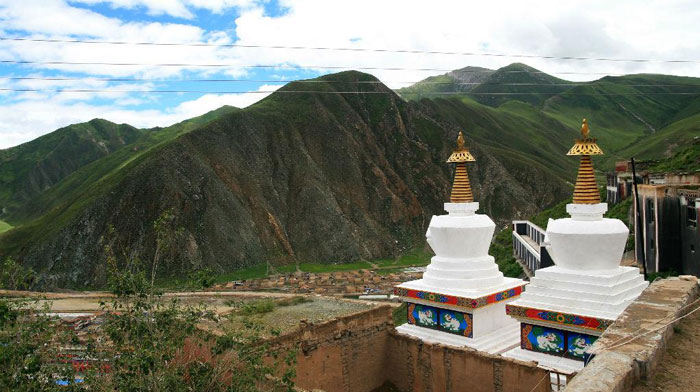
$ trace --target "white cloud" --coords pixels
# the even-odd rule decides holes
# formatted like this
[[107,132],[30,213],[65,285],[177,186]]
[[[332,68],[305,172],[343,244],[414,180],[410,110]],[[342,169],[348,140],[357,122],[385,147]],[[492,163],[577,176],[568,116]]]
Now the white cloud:
[[75,123],[88,121],[94,118],[102,118],[118,123],[127,123],[134,126],[144,128],[170,125],[197,116],[226,105],[244,108],[268,96],[270,91],[278,89],[282,85],[263,85],[257,91],[266,93],[255,92],[236,94],[206,94],[196,99],[183,102],[175,107],[163,110],[121,108],[115,105],[97,105],[84,102],[71,102],[58,94],[30,93],[34,95],[17,103],[6,105],[0,105],[0,149],[7,148],[33,139],[53,130]]
[[256,3],[255,0],[74,0],[77,2],[87,4],[93,4],[106,3],[115,8],[123,8],[132,9],[145,8],[150,15],[160,15],[164,14],[181,18],[190,19],[194,17],[190,9],[203,9],[215,13],[221,13],[227,9],[240,7],[247,8],[252,6]]
[[183,102],[174,109],[174,113],[185,117],[183,119],[194,117],[225,105],[233,106],[239,108],[244,108],[268,96],[273,91],[279,89],[283,85],[274,85],[264,84],[255,92],[236,94],[206,94],[194,100]]
[[[468,2],[464,1],[436,2],[403,1],[399,2],[360,0],[337,2],[305,0],[281,2],[289,10],[282,17],[268,17],[259,9],[247,10],[236,20],[238,43],[253,44],[382,48],[468,52],[494,52],[498,53],[625,58],[696,59],[700,49],[700,9],[695,2],[639,1],[540,1],[536,3],[519,1]],[[289,50],[258,50],[254,57],[261,62],[275,62],[282,58],[293,64],[305,64],[452,69],[473,65],[497,68],[512,62],[524,62],[548,72],[587,72],[598,73],[659,72],[700,76],[698,64],[631,63],[535,59],[531,58],[427,55],[387,53],[329,52]],[[398,81],[415,81],[435,72],[406,71],[370,71],[393,87],[403,86]],[[569,80],[595,80],[601,75],[562,75]]]
[[[700,48],[700,9],[695,1],[565,1],[546,0],[537,2],[509,1],[467,2],[463,1],[281,0],[282,15],[270,17],[255,0],[23,0],[0,0],[0,33],[41,38],[82,38],[112,41],[131,41],[304,46],[406,49],[432,51],[518,53],[551,56],[672,59],[697,59]],[[627,73],[648,72],[700,76],[700,65],[692,63],[578,61],[528,58],[246,48],[75,44],[0,41],[0,59],[40,61],[140,63],[191,63],[228,64],[227,68],[165,67],[151,66],[37,65],[26,68],[38,73],[56,69],[88,76],[136,77],[172,80],[185,77],[244,76],[251,73],[246,65],[274,65],[424,68],[455,69],[470,65],[498,68],[513,62],[523,62],[553,74],[571,72],[585,73],[577,75],[558,74],[568,80],[590,80],[602,77],[598,73]],[[152,106],[157,97],[143,94],[117,93],[113,90],[144,89],[144,84],[73,82],[62,83],[27,82],[23,85],[74,88],[82,86],[111,90],[102,94],[0,93],[0,148],[23,142],[67,124],[102,117],[139,126],[167,125],[227,104],[242,107],[262,98],[263,94],[209,94],[184,102],[173,100],[171,106],[146,110],[133,106],[145,102]],[[181,23],[149,22],[147,15],[137,21],[120,20],[76,5],[101,3],[154,15],[168,15],[184,19]],[[393,88],[401,87],[442,71],[418,71],[407,69],[398,71],[380,70],[369,71]],[[234,31],[214,31],[195,16],[200,9],[235,19]],[[257,72],[267,79],[285,78],[284,73],[272,69]],[[94,104],[96,98],[111,100],[112,104]],[[2,87],[20,85],[2,81]],[[229,88],[208,84],[214,90]],[[161,82],[147,86],[169,86]],[[320,68],[323,73],[338,71]]]

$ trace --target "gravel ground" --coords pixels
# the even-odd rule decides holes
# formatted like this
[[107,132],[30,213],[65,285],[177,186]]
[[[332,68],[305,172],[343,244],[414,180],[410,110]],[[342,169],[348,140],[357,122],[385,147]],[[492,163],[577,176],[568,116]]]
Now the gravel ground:
[[[317,297],[304,297],[311,301],[309,302],[286,306],[275,305],[272,311],[247,315],[240,311],[240,306],[234,308],[231,314],[231,325],[235,328],[241,327],[244,320],[249,320],[254,321],[265,328],[268,332],[271,328],[279,329],[281,333],[286,333],[292,331],[297,328],[301,320],[305,320],[312,323],[317,323],[329,320],[338,317],[370,309],[374,305],[370,303],[365,303],[358,301],[351,301],[341,300],[329,297]],[[245,301],[249,304],[255,303],[257,301]],[[272,301],[276,303],[280,301],[276,300]],[[256,300],[259,301],[270,301],[268,300]]]
[[274,311],[263,315],[262,319],[267,325],[279,327],[285,332],[295,329],[298,325],[300,320],[304,319],[309,322],[316,323],[329,320],[337,317],[347,315],[369,309],[373,307],[368,304],[338,300],[325,297],[311,297],[312,302],[289,306],[281,307],[276,307]]
[[653,391],[676,392],[687,392],[700,390],[700,382],[698,378],[700,374],[700,363],[697,359],[700,345],[700,311],[697,311],[681,321],[675,329],[675,333],[669,342],[666,352],[661,359],[654,378],[646,382],[642,382],[634,388],[634,392],[649,392]]

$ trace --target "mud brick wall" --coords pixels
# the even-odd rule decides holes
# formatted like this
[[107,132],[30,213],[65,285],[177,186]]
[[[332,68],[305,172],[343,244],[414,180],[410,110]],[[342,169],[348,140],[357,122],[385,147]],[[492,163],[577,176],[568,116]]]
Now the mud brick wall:
[[674,334],[674,327],[679,321],[669,324],[695,307],[691,306],[700,296],[700,287],[695,276],[682,276],[655,281],[635,300],[592,346],[591,351],[597,355],[565,388],[565,392],[625,392],[633,390],[635,384],[641,380],[649,379],[654,376],[656,368],[666,349],[668,342]]
[[534,386],[545,378],[536,391],[548,391],[549,385],[547,373],[532,364],[512,360],[471,350],[424,343],[418,339],[398,334],[394,331],[390,306],[381,306],[376,308],[315,325],[303,323],[296,332],[276,338],[277,343],[298,347],[296,384],[299,388],[332,392],[367,392],[372,391],[388,381],[403,391],[508,391],[531,391]]
[[354,392],[371,391],[381,386],[387,380],[384,365],[389,333],[393,326],[390,306],[385,305],[370,310],[342,317],[319,324],[302,324],[300,328],[294,332],[280,337],[276,341],[285,345],[293,345],[298,347],[296,371],[297,372],[296,383],[297,387],[309,390],[319,389],[330,392]]
[[517,361],[464,348],[456,348],[435,344],[427,344],[416,338],[405,336],[392,331],[389,336],[386,366],[386,374],[390,382],[403,391],[430,391],[441,392],[460,391],[481,392],[520,391],[529,392],[539,383],[535,391],[549,391],[548,372],[537,368],[534,364]]

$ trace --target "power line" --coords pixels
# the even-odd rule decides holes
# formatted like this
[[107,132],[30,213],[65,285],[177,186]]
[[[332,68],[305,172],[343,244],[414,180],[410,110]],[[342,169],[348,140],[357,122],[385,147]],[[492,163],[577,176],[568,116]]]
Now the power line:
[[[267,90],[245,91],[220,91],[198,90],[120,90],[98,89],[48,89],[26,88],[0,88],[0,91],[19,92],[41,92],[64,93],[153,93],[157,94],[162,93],[185,93],[208,94],[269,94],[273,93],[294,94],[395,94],[392,90],[384,91],[334,91],[302,90]],[[462,95],[466,94],[473,95],[496,96],[531,95],[558,95],[562,92],[478,92],[435,92],[430,95]],[[639,93],[566,93],[567,95],[582,96],[637,96],[660,95],[700,95],[700,91],[696,92],[661,92]]]
[[483,52],[432,51],[428,50],[394,49],[372,48],[333,47],[311,46],[260,45],[244,44],[227,44],[205,43],[200,42],[194,43],[158,42],[128,41],[113,41],[65,39],[26,38],[20,37],[0,37],[2,41],[36,42],[51,43],[94,44],[147,46],[202,47],[274,49],[332,51],[390,53],[413,54],[442,55],[476,56],[491,57],[532,58],[562,60],[590,61],[625,62],[646,63],[650,62],[667,63],[690,63],[699,64],[700,60],[680,59],[662,59],[628,58],[587,57],[579,56],[558,56],[536,55],[505,53]]
[[[52,81],[88,81],[111,82],[143,82],[166,83],[204,83],[208,82],[227,83],[310,83],[332,83],[355,84],[368,84],[372,85],[383,84],[414,84],[418,83],[436,85],[462,85],[466,86],[483,84],[479,82],[441,82],[419,81],[405,81],[383,82],[378,80],[370,81],[352,81],[330,80],[271,80],[237,79],[165,79],[143,78],[106,78],[84,77],[56,77],[28,76],[26,77],[0,77],[0,80],[13,80]],[[532,83],[501,83],[495,84],[492,86],[539,86],[546,87],[550,86],[563,87],[568,87],[587,86],[589,82],[582,82],[578,83],[554,83],[550,84]],[[620,84],[620,86],[629,87],[667,87],[690,88],[700,88],[700,84]]]
[[[11,64],[44,65],[90,65],[113,66],[132,66],[155,67],[173,67],[192,68],[197,67],[210,68],[281,68],[303,70],[308,68],[313,69],[361,70],[402,71],[415,71],[448,72],[453,71],[452,69],[432,68],[381,67],[344,66],[302,65],[276,64],[274,65],[239,65],[220,63],[207,64],[185,63],[123,63],[101,62],[82,62],[60,61],[41,61],[19,60],[0,60],[0,63]],[[551,74],[564,75],[597,75],[624,76],[625,74],[606,72],[572,72],[552,72]],[[541,71],[515,70],[505,70],[500,72],[507,73],[550,74]],[[459,71],[465,73],[477,74],[484,73],[493,73],[493,70],[482,71],[472,70]]]

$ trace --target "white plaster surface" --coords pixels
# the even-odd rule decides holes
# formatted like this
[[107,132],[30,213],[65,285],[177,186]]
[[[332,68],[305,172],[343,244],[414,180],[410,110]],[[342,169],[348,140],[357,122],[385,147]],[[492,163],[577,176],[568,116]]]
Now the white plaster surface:
[[[537,270],[523,294],[511,304],[519,306],[612,320],[616,320],[628,305],[637,298],[648,285],[637,268],[619,266],[629,231],[620,220],[602,218],[607,209],[607,203],[590,205],[568,204],[567,211],[572,217],[548,221],[545,242],[554,262],[554,266]],[[540,367],[551,369],[564,373],[572,373],[583,369],[583,362],[548,354],[524,350],[518,347],[503,354],[508,357],[536,361]],[[552,324],[528,319],[523,321],[528,323],[569,330],[576,330],[576,326]],[[578,332],[598,335],[582,329]]]
[[621,220],[602,218],[602,215],[607,208],[605,203],[594,205],[585,205],[567,204],[567,210],[573,217],[554,220],[550,219],[548,223],[545,241],[551,244],[547,248],[556,265],[570,269],[585,270],[609,270],[618,267],[622,258],[629,231]]
[[426,234],[427,241],[435,253],[421,280],[415,282],[412,288],[460,296],[487,295],[500,289],[504,290],[519,285],[512,279],[506,279],[498,269],[493,257],[487,254],[495,228],[494,222],[486,215],[473,213],[478,209],[479,202],[471,203],[445,203],[445,208],[449,215],[433,216]]
[[489,334],[478,338],[470,338],[436,330],[421,327],[409,324],[402,325],[396,328],[397,332],[419,338],[430,343],[437,343],[457,347],[468,347],[493,354],[499,354],[520,345],[520,328],[518,322],[504,325],[497,329],[492,329]]
[[[468,298],[478,298],[524,285],[527,282],[517,279],[504,277],[498,268],[493,257],[487,254],[496,225],[488,216],[474,213],[480,204],[476,203],[445,203],[445,209],[450,215],[433,216],[426,234],[427,241],[436,254],[427,267],[422,279],[403,283],[397,287]],[[407,301],[471,313],[473,317],[473,339],[408,324],[397,328],[400,331],[410,331],[412,335],[431,341],[460,346],[469,346],[483,351],[498,352],[519,344],[519,323],[505,314],[505,303],[512,302],[514,298],[480,308],[474,309],[439,304],[411,298]]]
[[568,204],[567,211],[573,217],[564,219],[550,220],[547,227],[545,241],[549,243],[548,249],[556,266],[537,270],[526,290],[514,304],[516,305],[614,320],[648,285],[636,267],[621,267],[620,263],[629,231],[620,220],[602,218],[603,213],[607,210],[606,202],[592,205]]
[[569,374],[580,371],[584,366],[584,362],[571,359],[558,355],[553,355],[525,350],[519,347],[516,347],[502,354],[503,356],[524,361],[532,361],[537,362],[538,366],[544,369],[553,370],[560,373]]
[[552,266],[537,271],[522,295],[512,303],[514,305],[574,314],[578,315],[615,320],[619,315],[648,285],[639,272],[638,268],[632,267],[620,267],[610,270],[584,271],[567,269],[559,266]]

